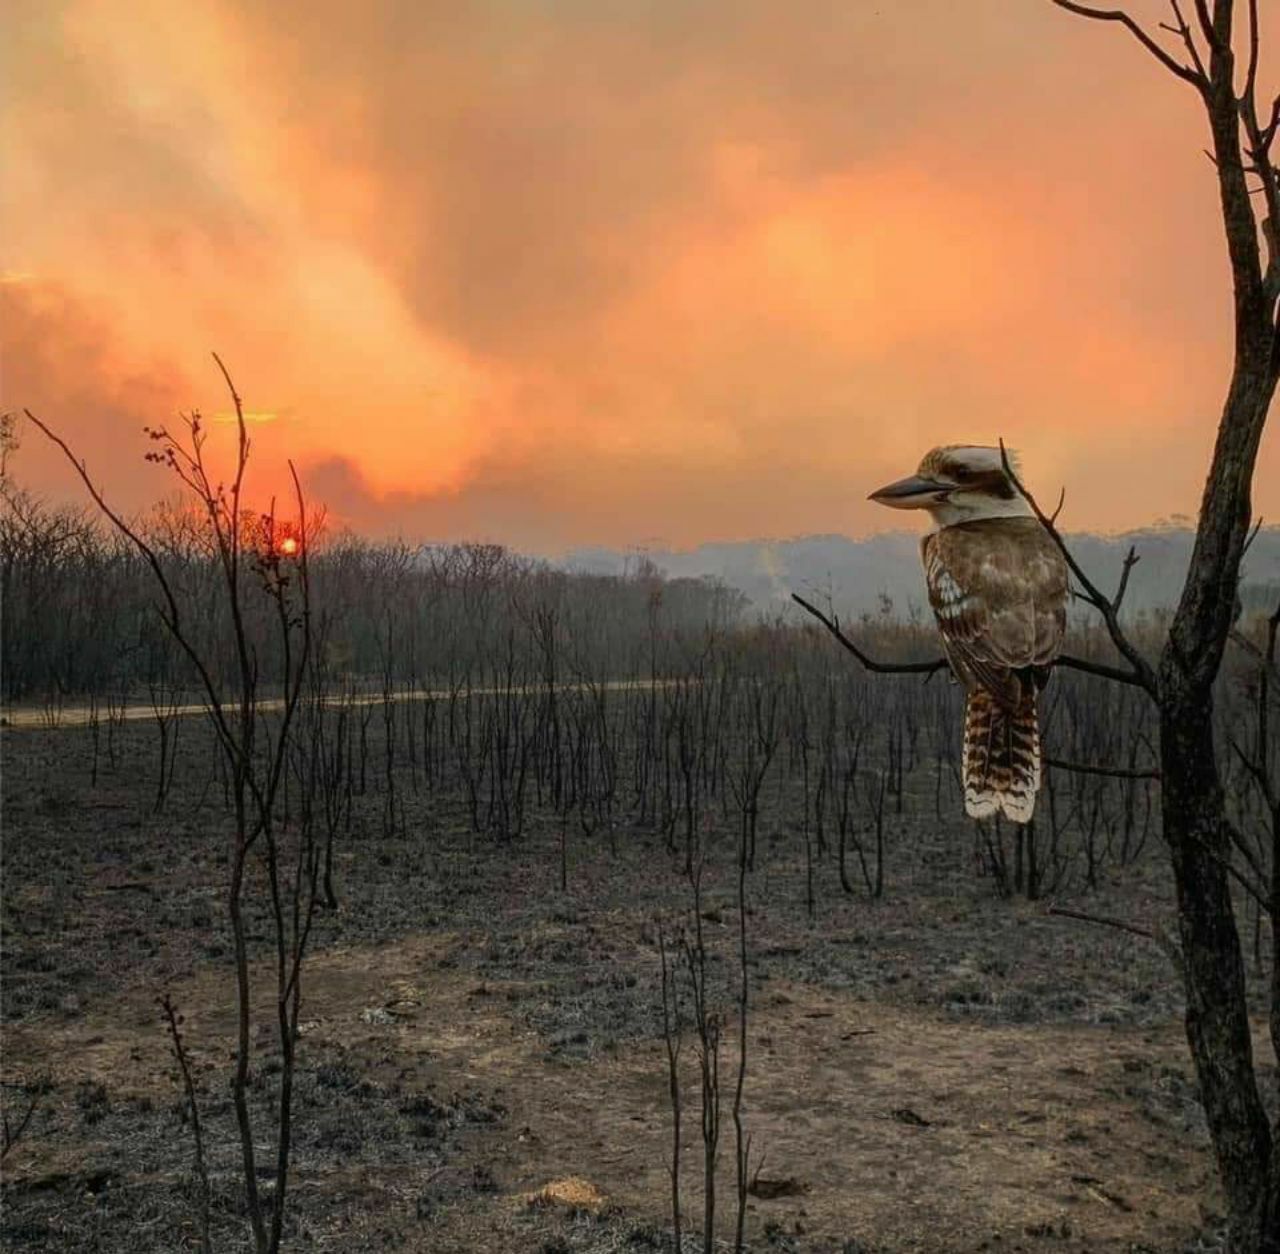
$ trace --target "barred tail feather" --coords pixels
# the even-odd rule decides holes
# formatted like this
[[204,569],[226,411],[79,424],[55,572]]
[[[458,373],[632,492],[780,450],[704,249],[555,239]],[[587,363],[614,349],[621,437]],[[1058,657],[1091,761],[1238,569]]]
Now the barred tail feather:
[[1030,683],[1023,688],[1016,708],[1004,709],[987,689],[976,688],[968,693],[963,752],[963,773],[966,812],[972,817],[981,819],[1000,812],[1013,822],[1026,823],[1031,819],[1040,782],[1041,766],[1035,689]]

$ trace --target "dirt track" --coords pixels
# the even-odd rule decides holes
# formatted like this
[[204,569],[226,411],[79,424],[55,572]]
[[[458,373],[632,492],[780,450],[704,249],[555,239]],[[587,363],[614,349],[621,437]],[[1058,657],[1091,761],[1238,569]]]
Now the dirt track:
[[[0,727],[18,729],[51,729],[88,727],[96,719],[106,722],[109,717],[122,722],[150,721],[160,717],[188,717],[207,714],[209,706],[202,702],[161,703],[157,706],[135,702],[110,705],[105,702],[97,708],[85,705],[36,707],[28,705],[6,707],[0,719]],[[336,695],[328,699],[330,705],[349,703],[362,707],[386,702],[440,701],[459,696],[492,696],[507,692],[523,694],[537,691],[532,687],[516,685],[509,689],[492,687],[474,687],[456,692],[446,689],[396,689],[389,693],[361,690],[348,696]],[[665,687],[676,682],[672,680],[632,681],[606,681],[594,686],[612,692],[643,691]],[[283,698],[260,698],[256,706],[263,712],[278,712],[284,708]],[[568,683],[557,685],[560,691],[588,691],[593,685]]]

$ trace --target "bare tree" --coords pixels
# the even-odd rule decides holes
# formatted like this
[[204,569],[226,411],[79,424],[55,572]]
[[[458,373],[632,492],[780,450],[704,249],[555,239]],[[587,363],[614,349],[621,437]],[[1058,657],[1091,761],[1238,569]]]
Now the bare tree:
[[[1280,123],[1280,97],[1260,113],[1258,77],[1261,44],[1258,0],[1192,0],[1193,29],[1178,0],[1170,0],[1171,19],[1153,35],[1126,11],[1050,0],[1073,15],[1123,27],[1164,67],[1197,93],[1208,120],[1234,297],[1234,360],[1203,495],[1189,570],[1159,658],[1153,662],[1125,633],[1118,616],[1135,555],[1127,559],[1117,593],[1110,597],[1098,590],[1068,553],[1054,522],[1022,489],[1006,459],[1006,470],[1064,552],[1083,598],[1100,613],[1122,662],[1117,666],[1064,655],[1058,664],[1136,687],[1154,704],[1158,723],[1163,832],[1175,877],[1185,985],[1187,1035],[1227,1202],[1230,1239],[1236,1254],[1273,1254],[1280,1249],[1280,1128],[1268,1122],[1253,1056],[1241,946],[1232,899],[1233,852],[1243,844],[1228,812],[1214,730],[1214,687],[1232,629],[1242,559],[1249,539],[1252,483],[1260,441],[1280,374],[1280,178],[1272,151]],[[945,662],[880,663],[868,657],[842,630],[837,619],[795,598],[872,671],[931,674]],[[1264,887],[1272,919],[1272,971],[1280,968],[1280,875]],[[1280,1059],[1280,988],[1273,979],[1271,1045]]]
[[[1155,674],[1140,672],[1140,681],[1158,705],[1163,793],[1163,826],[1176,881],[1187,1000],[1186,1027],[1229,1208],[1232,1242],[1240,1252],[1280,1250],[1280,1154],[1261,1099],[1253,1058],[1242,959],[1227,867],[1236,836],[1227,813],[1214,739],[1213,692],[1233,620],[1239,573],[1251,522],[1251,488],[1259,444],[1280,373],[1277,303],[1280,290],[1280,181],[1271,151],[1280,119],[1280,97],[1261,119],[1257,98],[1260,40],[1258,0],[1246,0],[1243,32],[1237,32],[1235,0],[1193,0],[1198,32],[1185,20],[1178,0],[1171,0],[1173,23],[1165,28],[1182,48],[1173,56],[1129,16],[1056,0],[1059,7],[1094,20],[1119,21],[1168,69],[1198,93],[1209,123],[1234,295],[1234,362],[1202,501],[1190,568]],[[1280,962],[1280,884],[1272,879],[1273,965]],[[1280,1057],[1280,1015],[1272,1010],[1272,1047]]]
[[670,1169],[671,1197],[674,1250],[679,1254],[682,1248],[682,1219],[680,1177],[681,1153],[682,1098],[679,1074],[679,1058],[683,1042],[678,977],[678,964],[682,943],[678,936],[676,955],[669,961],[662,922],[658,919],[657,932],[661,969],[663,1032],[668,1064],[668,1087],[672,1118],[672,1144]]
[[[291,551],[278,542],[275,513],[255,516],[243,508],[243,489],[250,448],[241,399],[220,359],[215,357],[234,403],[238,435],[234,472],[228,486],[214,479],[204,452],[206,433],[198,413],[185,420],[186,432],[176,435],[163,428],[148,431],[157,448],[147,458],[169,469],[193,495],[205,519],[221,577],[221,602],[234,661],[231,681],[222,681],[211,646],[202,650],[192,629],[189,604],[151,544],[113,508],[65,441],[27,410],[27,418],[66,455],[100,512],[145,561],[155,578],[160,618],[196,676],[231,782],[234,822],[227,902],[232,935],[237,996],[237,1043],[231,1089],[239,1132],[248,1219],[256,1254],[273,1254],[281,1247],[292,1144],[292,1102],[303,965],[318,895],[319,849],[308,835],[293,843],[291,865],[278,804],[289,758],[290,734],[311,659],[312,628],[305,501],[295,473],[294,482],[299,531]],[[272,1120],[276,1137],[274,1190],[265,1197],[259,1186],[253,1120],[248,1099],[252,1038],[252,980],[246,923],[247,883],[254,853],[260,857],[266,881],[276,974],[276,1023],[281,1064],[279,1089]],[[263,700],[259,646],[273,639],[280,667],[278,701]],[[251,595],[255,582],[263,596]]]
[[202,1254],[211,1254],[212,1246],[210,1233],[211,1217],[211,1192],[198,1099],[182,1031],[184,1017],[176,1008],[168,992],[156,998],[165,1020],[186,1098],[192,1129],[195,1177],[198,1183],[199,1193],[200,1247]]

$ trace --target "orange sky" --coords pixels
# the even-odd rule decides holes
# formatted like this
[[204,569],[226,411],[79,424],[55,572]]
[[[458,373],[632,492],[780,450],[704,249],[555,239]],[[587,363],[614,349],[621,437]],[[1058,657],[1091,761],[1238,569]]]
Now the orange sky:
[[[29,407],[70,437],[117,501],[133,509],[168,490],[140,431],[193,407],[214,418],[228,408],[209,350],[225,358],[252,412],[259,491],[283,487],[282,459],[295,458],[311,496],[354,527],[432,538],[486,538],[531,550],[878,530],[902,523],[863,499],[938,442],[1010,442],[1044,498],[1066,483],[1068,528],[1120,529],[1195,510],[1229,365],[1228,275],[1197,101],[1117,29],[1072,19],[1043,0],[472,0],[318,0],[302,5],[202,0],[9,0],[3,122],[3,408]],[[42,493],[70,494],[67,474],[28,431],[14,473]],[[1280,437],[1264,440],[1254,502],[1272,520],[1280,514]],[[1280,61],[1280,0],[1262,0],[1262,14]],[[1164,4],[1137,2],[1133,12],[1163,18]]]

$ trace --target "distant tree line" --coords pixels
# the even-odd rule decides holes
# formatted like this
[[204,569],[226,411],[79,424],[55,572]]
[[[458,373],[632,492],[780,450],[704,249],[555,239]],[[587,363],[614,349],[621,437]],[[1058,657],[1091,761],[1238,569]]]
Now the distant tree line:
[[[325,535],[320,518],[309,520],[311,582],[318,643],[329,673],[356,683],[388,679],[399,685],[437,683],[505,652],[518,633],[520,649],[541,648],[535,637],[552,625],[570,666],[596,673],[606,657],[617,663],[646,651],[659,622],[663,637],[729,627],[742,620],[747,600],[712,578],[668,578],[645,560],[622,576],[570,572],[491,543],[418,544],[364,539],[347,532]],[[141,556],[84,509],[51,505],[7,482],[0,505],[0,693],[5,701],[65,701],[88,695],[191,686],[195,678],[158,617],[154,584]],[[222,674],[235,664],[216,562],[201,518],[181,499],[160,503],[139,521],[139,529],[160,557],[169,580],[189,607],[194,640]],[[263,675],[276,673],[275,640],[264,602],[250,627]],[[258,547],[282,544],[278,522],[275,537],[256,536]],[[247,514],[245,530],[262,529],[269,520]],[[280,555],[287,568],[289,557],[287,532]]]

